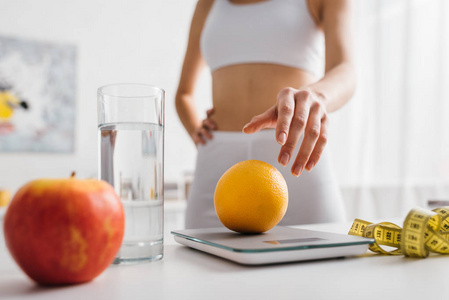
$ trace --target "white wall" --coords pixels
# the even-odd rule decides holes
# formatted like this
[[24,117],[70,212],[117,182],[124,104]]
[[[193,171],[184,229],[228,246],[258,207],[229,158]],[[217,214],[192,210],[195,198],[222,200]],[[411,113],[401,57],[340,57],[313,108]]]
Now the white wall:
[[[195,0],[129,0],[125,1],[85,0],[68,1],[48,0],[2,0],[0,14],[0,35],[56,43],[67,43],[76,45],[78,49],[76,109],[77,113],[75,151],[70,154],[23,153],[19,154],[0,153],[0,188],[8,188],[14,191],[21,185],[34,178],[69,176],[72,170],[76,170],[80,177],[97,176],[97,122],[96,89],[103,84],[126,82],[136,82],[156,85],[166,90],[166,147],[165,174],[166,180],[173,181],[179,180],[184,171],[194,169],[195,149],[179,122],[174,105],[174,97],[186,44],[190,21],[196,2]],[[198,104],[204,112],[211,105],[208,73],[205,72],[198,89]]]
[[447,17],[449,10],[449,0],[365,0],[355,2],[355,38],[358,85],[355,96],[343,109],[332,115],[330,142],[335,167],[342,186],[350,217],[371,218],[382,218],[394,216],[403,216],[415,205],[426,206],[429,199],[449,199],[449,112],[449,23]]

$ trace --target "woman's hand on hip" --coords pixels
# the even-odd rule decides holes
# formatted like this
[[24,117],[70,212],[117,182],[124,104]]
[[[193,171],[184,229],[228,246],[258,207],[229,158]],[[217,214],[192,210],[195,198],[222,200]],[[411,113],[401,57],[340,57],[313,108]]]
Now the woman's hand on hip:
[[200,145],[198,144],[204,145],[206,144],[208,140],[212,139],[213,137],[212,131],[216,129],[217,128],[216,124],[211,118],[214,112],[214,108],[207,110],[207,118],[202,121],[200,126],[195,129],[194,131],[191,135],[193,142],[194,140],[195,145]]
[[243,132],[250,134],[265,128],[276,128],[276,138],[279,144],[282,145],[278,159],[279,163],[285,167],[291,159],[295,148],[302,134],[305,134],[298,153],[292,166],[291,171],[294,176],[299,176],[304,169],[310,171],[316,165],[322,154],[327,141],[328,127],[328,118],[325,105],[313,91],[305,89],[284,88],[279,92],[276,104],[265,112],[252,118],[252,120],[243,128]]

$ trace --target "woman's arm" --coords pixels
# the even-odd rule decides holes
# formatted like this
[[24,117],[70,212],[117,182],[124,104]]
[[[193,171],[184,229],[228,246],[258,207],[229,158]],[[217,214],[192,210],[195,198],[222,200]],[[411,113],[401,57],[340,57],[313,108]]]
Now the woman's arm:
[[265,128],[276,128],[276,140],[282,145],[278,159],[280,164],[287,165],[302,134],[304,135],[298,154],[292,166],[291,173],[298,177],[304,169],[311,171],[318,161],[327,142],[328,126],[328,112],[332,112],[343,106],[353,95],[355,88],[355,74],[352,57],[351,24],[351,0],[322,0],[319,12],[320,24],[324,30],[326,51],[326,72],[322,79],[304,88],[299,89],[285,88],[279,92],[277,102],[274,106],[262,114],[254,117],[242,130],[246,133],[253,133]]
[[325,37],[325,46],[326,50],[325,57],[325,76],[317,82],[309,86],[310,90],[314,91],[325,104],[327,112],[332,112],[337,110],[347,103],[354,93],[356,84],[356,79],[353,62],[352,27],[352,2],[349,0],[322,0],[320,20],[322,25]]
[[204,68],[205,64],[200,51],[200,40],[201,32],[209,11],[213,3],[213,0],[199,0],[194,13],[191,24],[189,38],[179,83],[175,100],[176,102],[176,108],[181,121],[187,131],[192,138],[195,144],[204,143],[204,137],[212,138],[208,128],[214,126],[206,123],[209,121],[201,121],[194,105],[194,93],[195,85],[202,69]]

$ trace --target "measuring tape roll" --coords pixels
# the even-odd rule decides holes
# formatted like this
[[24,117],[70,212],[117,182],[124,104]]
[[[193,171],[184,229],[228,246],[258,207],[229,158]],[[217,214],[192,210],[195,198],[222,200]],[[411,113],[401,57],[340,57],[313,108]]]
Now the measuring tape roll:
[[[449,254],[449,207],[437,208],[431,211],[416,207],[408,213],[402,228],[395,224],[387,222],[383,222],[375,224],[359,219],[355,219],[348,234],[375,239],[375,242],[369,245],[370,250],[377,253],[392,255],[401,255],[424,258],[429,255],[429,251],[441,254]],[[386,250],[380,246],[382,245],[397,248],[391,251]]]

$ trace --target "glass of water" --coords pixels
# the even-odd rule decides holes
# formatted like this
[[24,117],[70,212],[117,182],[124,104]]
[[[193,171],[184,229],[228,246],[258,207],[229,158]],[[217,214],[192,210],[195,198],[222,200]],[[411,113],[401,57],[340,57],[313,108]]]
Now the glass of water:
[[115,84],[102,87],[98,89],[98,126],[99,148],[99,178],[108,182],[115,188],[116,193],[120,196],[125,213],[125,233],[123,241],[114,263],[118,264],[157,260],[163,258],[163,244],[164,154],[164,90],[153,86],[142,84]]

